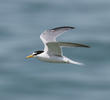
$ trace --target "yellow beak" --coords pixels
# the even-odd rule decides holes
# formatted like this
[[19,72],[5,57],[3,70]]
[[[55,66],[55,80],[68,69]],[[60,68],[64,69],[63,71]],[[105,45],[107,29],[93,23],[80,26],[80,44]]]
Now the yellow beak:
[[33,58],[35,56],[31,54],[32,55],[30,55],[25,58]]

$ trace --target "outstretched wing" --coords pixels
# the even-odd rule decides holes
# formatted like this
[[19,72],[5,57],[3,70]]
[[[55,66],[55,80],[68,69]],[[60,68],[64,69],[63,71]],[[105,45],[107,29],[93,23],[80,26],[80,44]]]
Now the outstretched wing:
[[47,51],[48,49],[46,45],[46,43],[51,42],[56,42],[56,38],[60,35],[68,30],[73,29],[74,29],[74,27],[66,26],[62,27],[58,27],[44,31],[40,36],[41,39],[44,44],[45,48],[44,46],[44,51]]
[[56,41],[56,37],[57,37],[66,31],[72,29],[74,29],[74,27],[66,26],[62,27],[58,27],[48,30],[44,31],[40,36],[40,37],[43,42],[44,43],[51,42],[55,42]]
[[46,44],[49,45],[58,45],[60,48],[60,46],[63,47],[81,47],[90,48],[90,46],[83,44],[76,43],[64,42],[50,42]]
[[62,56],[63,55],[61,47],[84,47],[89,48],[89,46],[87,45],[75,43],[65,42],[49,42],[45,45],[47,45],[48,49],[47,53],[50,55]]

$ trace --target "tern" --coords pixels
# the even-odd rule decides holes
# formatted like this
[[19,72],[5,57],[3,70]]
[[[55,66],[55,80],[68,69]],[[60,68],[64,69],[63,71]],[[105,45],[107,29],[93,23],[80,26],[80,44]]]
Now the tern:
[[64,56],[62,51],[62,47],[84,47],[89,48],[89,46],[87,45],[77,43],[63,42],[58,42],[57,43],[56,38],[62,34],[63,33],[69,30],[74,29],[75,29],[75,27],[65,26],[61,27],[57,27],[52,29],[46,30],[40,35],[40,39],[41,39],[44,45],[44,50],[36,51],[34,52],[30,55],[25,58],[33,58],[35,57],[39,60],[52,63],[65,63],[72,64],[83,65],[83,63],[80,63],[76,61],[74,61]]

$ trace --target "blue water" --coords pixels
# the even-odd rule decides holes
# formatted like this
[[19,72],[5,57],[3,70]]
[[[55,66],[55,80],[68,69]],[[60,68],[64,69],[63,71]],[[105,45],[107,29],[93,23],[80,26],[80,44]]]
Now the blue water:
[[[110,0],[50,0],[0,0],[0,100],[110,100]],[[60,26],[66,26],[64,25],[73,26],[77,28],[75,30],[69,31],[57,39],[61,41],[66,41],[86,44],[91,46],[91,48],[63,48],[64,55],[74,60],[82,62],[86,65],[80,66],[69,64],[57,64],[42,62],[35,59],[25,59],[26,56],[30,54],[34,51],[43,49],[43,45],[39,37],[42,32],[46,29],[48,29]]]

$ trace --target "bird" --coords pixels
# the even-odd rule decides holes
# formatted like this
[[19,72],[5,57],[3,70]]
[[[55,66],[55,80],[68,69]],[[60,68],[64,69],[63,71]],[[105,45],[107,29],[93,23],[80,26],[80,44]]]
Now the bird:
[[75,27],[68,26],[64,26],[62,27],[58,27],[50,29],[45,30],[42,34],[41,32],[40,38],[42,41],[44,45],[44,50],[35,51],[30,55],[25,58],[37,58],[37,59],[45,62],[56,63],[64,63],[71,64],[82,65],[84,64],[76,61],[74,61],[67,57],[63,55],[62,48],[63,47],[81,47],[90,48],[90,46],[82,44],[77,43],[65,42],[56,41],[56,38],[65,32],[72,29],[75,29]]

